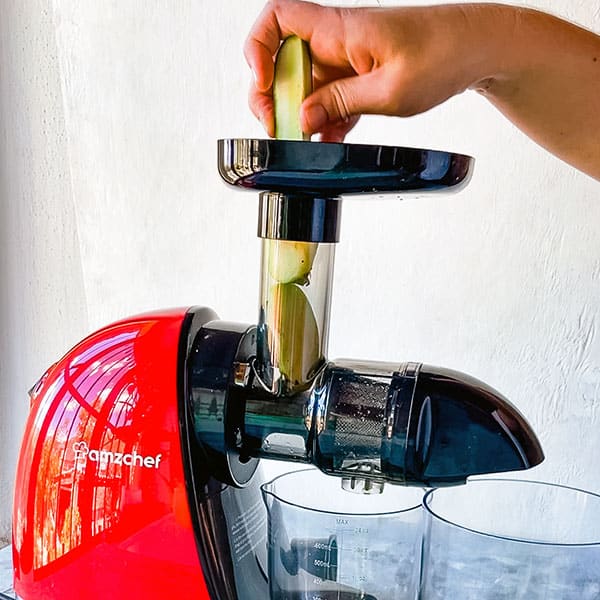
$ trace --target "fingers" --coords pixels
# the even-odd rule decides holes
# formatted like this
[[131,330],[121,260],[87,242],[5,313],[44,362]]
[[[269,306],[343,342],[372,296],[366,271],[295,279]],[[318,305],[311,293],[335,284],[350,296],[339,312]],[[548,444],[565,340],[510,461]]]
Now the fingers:
[[249,106],[255,117],[260,121],[269,137],[275,137],[274,111],[273,100],[270,90],[265,92],[261,92],[252,84],[249,91],[248,102]]
[[309,2],[294,0],[273,0],[268,2],[256,21],[249,34],[244,46],[244,56],[253,73],[253,81],[249,95],[249,104],[253,113],[261,122],[270,136],[274,136],[274,121],[271,91],[274,73],[274,58],[279,48],[281,41],[290,35],[294,34],[309,42],[323,7]]
[[244,46],[244,53],[247,61],[254,74],[255,84],[259,91],[267,91],[272,86],[274,58],[282,40],[293,34],[309,42],[324,7],[309,2],[294,0],[273,0],[267,3],[252,28]]
[[269,2],[262,11],[250,32],[244,46],[244,53],[246,60],[252,71],[254,79],[254,84],[258,91],[264,92],[269,90],[272,84],[274,68],[274,57],[280,44],[281,38],[281,33],[276,15],[273,9],[273,3]]
[[[270,136],[274,136],[274,114],[271,89],[274,71],[274,58],[283,39],[294,34],[311,43],[312,36],[319,37],[319,48],[323,47],[322,34],[325,20],[332,26],[331,32],[336,28],[328,19],[336,19],[335,25],[339,27],[338,14],[334,10],[308,2],[295,0],[271,0],[265,7],[255,23],[246,41],[244,49],[246,59],[254,74],[254,81],[249,92],[249,102],[252,112],[259,119]],[[384,67],[360,76],[343,77],[354,71],[345,62],[346,58],[336,55],[332,62],[331,48],[336,45],[330,43],[325,61],[327,76],[320,79],[330,82],[321,87],[305,100],[301,110],[300,118],[303,131],[308,134],[321,133],[322,141],[341,141],[356,123],[358,115],[365,113],[390,114],[391,109],[388,105],[389,91],[386,87],[386,73]]]
[[[301,125],[304,132],[309,134],[332,130],[333,124],[344,123],[349,123],[353,117],[362,114],[393,114],[393,89],[385,70],[382,68],[363,75],[339,79],[321,87],[308,97],[304,102],[301,108]],[[344,133],[350,130],[356,121]]]
[[355,126],[359,119],[359,116],[354,116],[347,121],[328,124],[320,131],[320,142],[342,142],[349,131]]

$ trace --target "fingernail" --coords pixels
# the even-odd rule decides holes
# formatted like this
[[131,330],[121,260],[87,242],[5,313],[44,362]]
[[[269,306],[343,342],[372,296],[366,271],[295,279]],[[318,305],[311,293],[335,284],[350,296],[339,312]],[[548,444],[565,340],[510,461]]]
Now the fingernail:
[[308,107],[304,112],[304,120],[305,124],[310,131],[308,132],[317,132],[323,127],[328,120],[328,116],[327,112],[323,106],[319,104],[315,104]]

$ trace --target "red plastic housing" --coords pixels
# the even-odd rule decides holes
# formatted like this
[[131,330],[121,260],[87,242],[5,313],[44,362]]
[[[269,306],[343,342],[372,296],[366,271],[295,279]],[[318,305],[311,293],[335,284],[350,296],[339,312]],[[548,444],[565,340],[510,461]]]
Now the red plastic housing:
[[178,598],[209,598],[199,562],[186,494],[181,447],[178,402],[178,349],[186,308],[139,316],[113,324],[86,338],[48,371],[32,392],[32,403],[17,468],[13,523],[14,588],[23,600],[100,600]]

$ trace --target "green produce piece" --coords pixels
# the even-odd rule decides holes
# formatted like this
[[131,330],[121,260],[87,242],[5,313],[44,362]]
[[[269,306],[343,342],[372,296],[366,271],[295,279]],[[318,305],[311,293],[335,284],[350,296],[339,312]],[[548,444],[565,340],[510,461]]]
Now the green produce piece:
[[273,305],[267,307],[267,328],[275,364],[279,366],[280,371],[287,383],[289,388],[296,391],[309,381],[321,361],[320,346],[318,325],[310,303],[302,288],[295,284],[275,284],[268,295]]
[[309,136],[304,135],[300,126],[300,108],[303,101],[312,91],[312,66],[307,44],[295,35],[285,39],[279,50],[276,58],[273,88],[273,95],[275,118],[275,135],[276,139],[301,140],[308,140]]
[[[294,393],[306,387],[322,359],[318,324],[308,297],[297,283],[306,285],[319,244],[281,240],[266,240],[266,247],[269,275],[276,284],[269,286],[265,307],[268,341],[273,365],[278,367],[285,384],[280,393]],[[303,101],[312,91],[312,67],[307,44],[295,35],[283,41],[276,58],[273,91],[275,119],[275,135],[276,139],[308,140],[309,136],[304,135],[300,126],[300,108]]]
[[306,282],[312,267],[318,244],[307,242],[299,242],[280,240],[268,240],[267,245],[269,274],[275,282],[284,284],[293,282],[302,283]]

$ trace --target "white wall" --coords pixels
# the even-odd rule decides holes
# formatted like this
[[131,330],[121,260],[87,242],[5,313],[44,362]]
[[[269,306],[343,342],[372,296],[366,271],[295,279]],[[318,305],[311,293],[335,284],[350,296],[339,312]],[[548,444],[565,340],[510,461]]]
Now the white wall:
[[[241,54],[242,42],[263,0],[3,0],[0,4],[0,190],[0,328],[0,536],[9,536],[11,488],[18,443],[26,414],[26,390],[52,361],[88,332],[116,318],[148,309],[175,305],[208,304],[229,320],[253,322],[257,314],[259,244],[255,236],[257,197],[225,188],[216,172],[216,138],[264,135],[245,106],[249,74]],[[529,476],[600,490],[600,335],[600,185],[541,151],[474,93],[467,93],[424,115],[406,120],[366,117],[351,135],[350,141],[436,147],[469,153],[478,159],[472,184],[459,195],[413,200],[350,199],[345,202],[341,242],[338,246],[330,355],[392,360],[425,361],[469,372],[501,390],[526,414],[541,437],[548,459]],[[538,0],[535,5],[600,31],[600,13],[592,0]]]
[[66,129],[58,58],[52,12],[46,0],[3,0],[0,4],[0,329],[0,505],[0,539],[10,536],[10,524],[14,467],[28,405],[27,391],[47,367],[88,330],[88,313],[75,206],[76,200],[71,186],[69,158],[70,152]]

